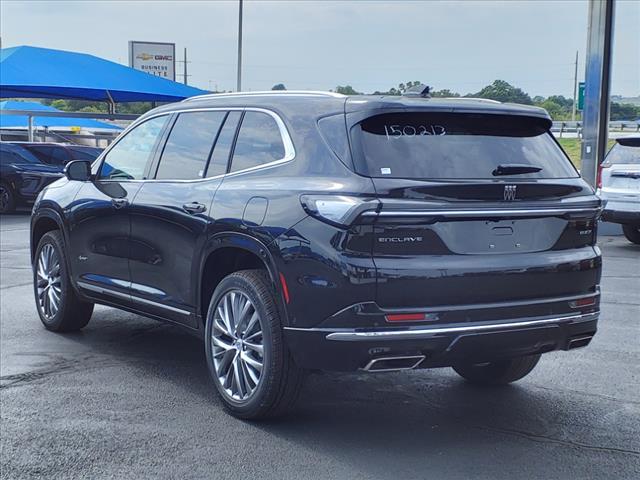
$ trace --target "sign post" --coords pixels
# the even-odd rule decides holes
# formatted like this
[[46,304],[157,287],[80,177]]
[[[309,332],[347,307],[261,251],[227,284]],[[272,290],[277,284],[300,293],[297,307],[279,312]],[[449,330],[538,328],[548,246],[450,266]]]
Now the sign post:
[[130,41],[129,41],[129,66],[137,70],[174,81],[176,77],[175,72],[175,43],[169,43]]

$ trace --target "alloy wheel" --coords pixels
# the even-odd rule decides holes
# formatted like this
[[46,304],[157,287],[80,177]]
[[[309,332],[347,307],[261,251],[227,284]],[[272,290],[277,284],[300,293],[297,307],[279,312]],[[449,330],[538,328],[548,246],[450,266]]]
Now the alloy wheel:
[[217,380],[226,396],[237,402],[246,402],[255,392],[262,376],[264,361],[264,350],[262,328],[260,315],[247,295],[238,290],[231,290],[221,297],[215,308],[210,338],[212,351],[213,362]]
[[47,243],[42,248],[39,255],[36,270],[37,291],[39,304],[44,317],[48,320],[52,319],[57,313],[60,307],[62,298],[61,277],[60,259],[56,250],[52,244]]

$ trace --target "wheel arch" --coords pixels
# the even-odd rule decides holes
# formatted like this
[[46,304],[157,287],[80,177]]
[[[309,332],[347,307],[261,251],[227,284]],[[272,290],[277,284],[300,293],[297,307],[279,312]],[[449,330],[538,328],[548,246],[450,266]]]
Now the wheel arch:
[[[257,268],[264,269],[268,274],[273,286],[276,297],[276,302],[284,324],[288,324],[285,298],[277,266],[272,254],[267,246],[261,241],[249,235],[235,232],[222,232],[210,238],[201,259],[197,287],[197,306],[203,329],[205,324],[209,299],[220,280],[229,274],[240,270]],[[220,259],[223,263],[217,263]]]
[[56,211],[49,209],[42,209],[44,210],[39,210],[32,216],[30,234],[30,249],[31,261],[33,262],[36,250],[42,236],[48,232],[59,229],[66,243],[67,236],[62,219]]

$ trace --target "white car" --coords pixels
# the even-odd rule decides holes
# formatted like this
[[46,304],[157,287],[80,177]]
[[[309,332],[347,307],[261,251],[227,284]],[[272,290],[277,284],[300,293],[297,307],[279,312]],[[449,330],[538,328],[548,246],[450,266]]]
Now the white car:
[[621,224],[625,235],[628,240],[636,244],[640,244],[640,136],[617,138],[616,143],[608,153],[598,172],[598,184],[600,197],[607,202],[603,214],[603,219],[608,222]]

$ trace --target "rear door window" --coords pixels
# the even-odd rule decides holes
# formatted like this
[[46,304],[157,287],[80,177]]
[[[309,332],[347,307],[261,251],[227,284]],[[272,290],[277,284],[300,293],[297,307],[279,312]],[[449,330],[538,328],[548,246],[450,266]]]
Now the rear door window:
[[468,179],[523,178],[557,178],[578,177],[577,172],[548,131],[545,120],[528,117],[481,114],[435,113],[410,112],[377,115],[358,123],[351,131],[356,167],[359,173],[373,177],[420,179]]
[[157,172],[156,179],[198,179],[204,177],[208,161],[216,138],[227,113],[223,111],[205,111],[203,112],[192,112],[180,113],[171,130],[161,156]]
[[244,116],[240,128],[233,155],[231,170],[233,172],[243,170],[272,162],[278,160],[283,159],[285,155],[285,149],[279,127],[273,117],[265,113],[261,112],[247,111]]

